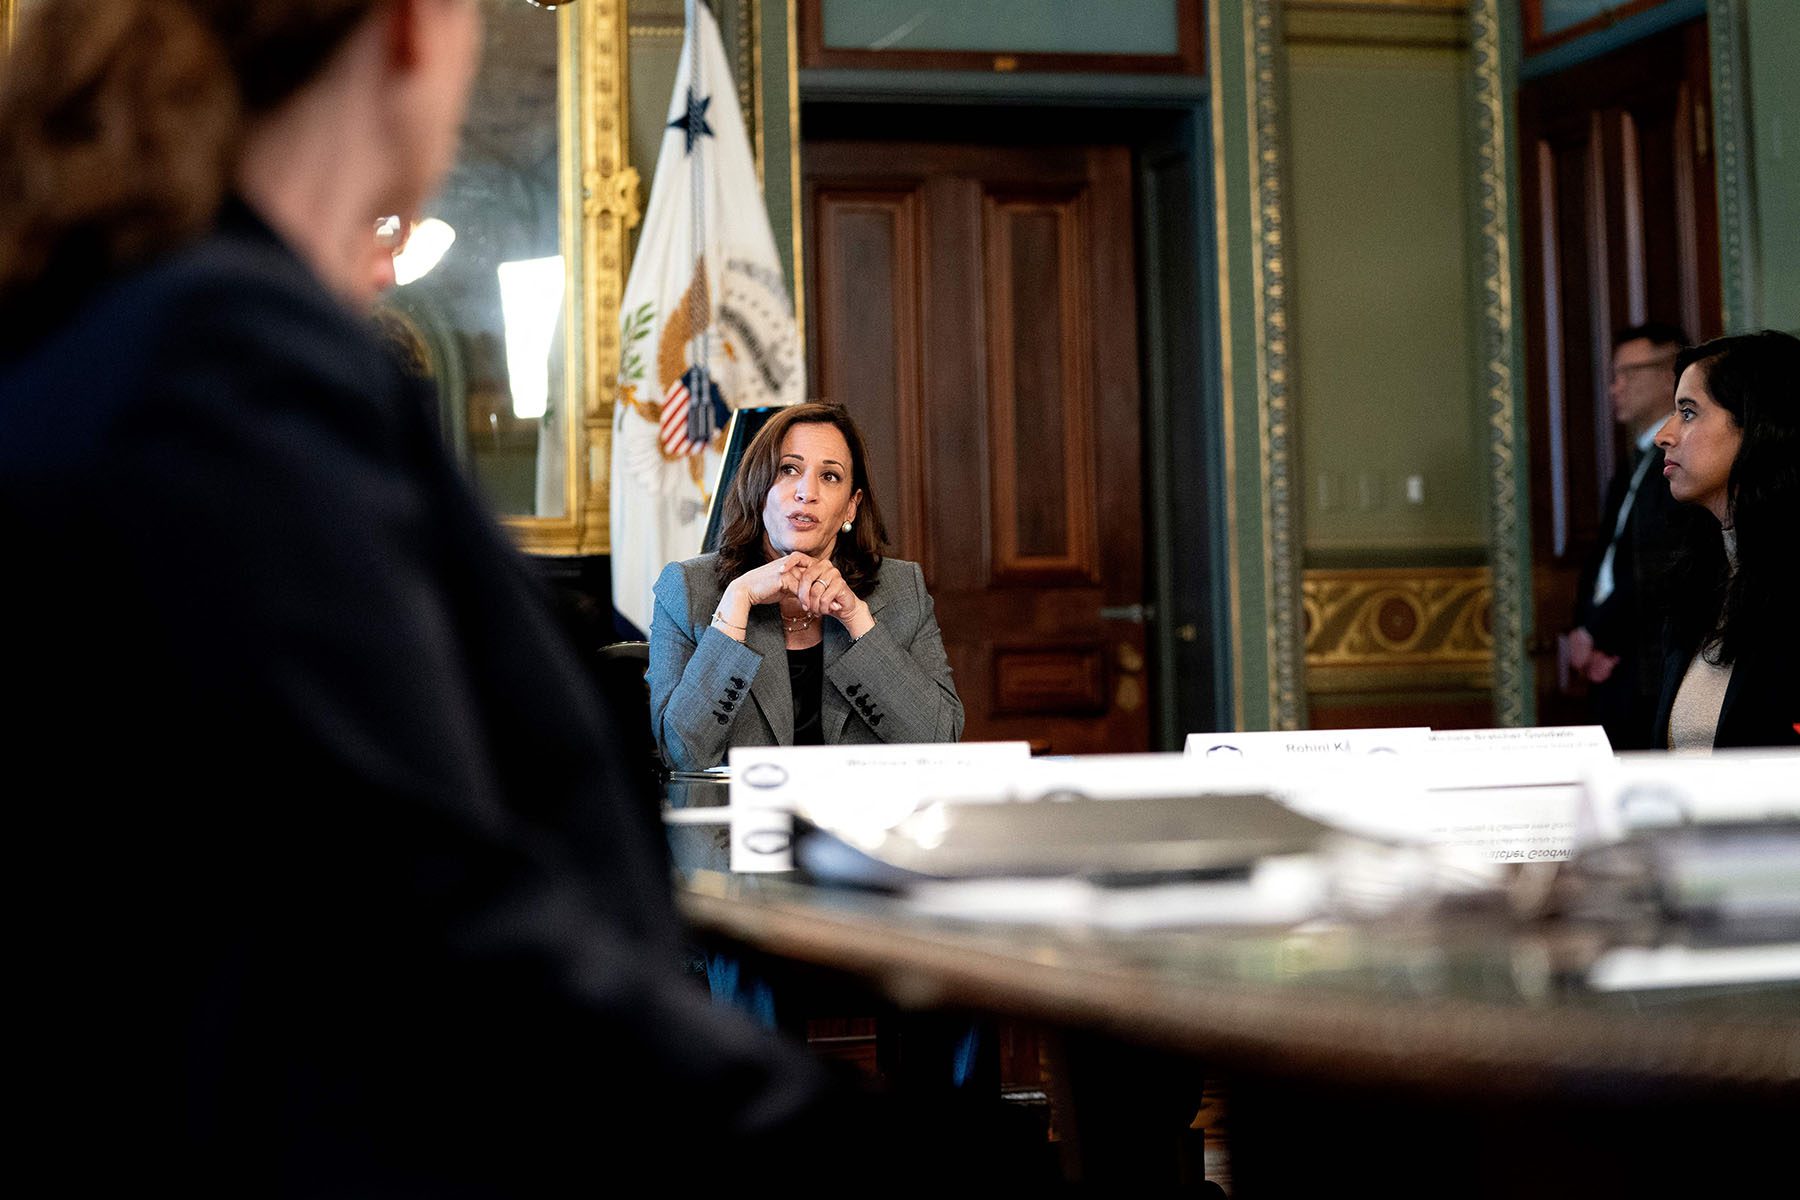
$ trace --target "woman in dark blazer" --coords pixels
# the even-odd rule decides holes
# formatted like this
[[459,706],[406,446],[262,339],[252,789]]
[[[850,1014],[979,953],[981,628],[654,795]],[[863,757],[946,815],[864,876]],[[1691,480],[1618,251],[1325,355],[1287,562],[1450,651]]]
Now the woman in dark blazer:
[[684,1185],[722,1187],[748,1162],[779,1162],[804,1193],[853,1174],[859,1137],[817,1063],[706,999],[683,971],[664,846],[606,707],[548,610],[539,583],[444,453],[420,388],[387,355],[363,319],[376,218],[416,209],[448,166],[480,39],[477,0],[42,0],[0,72],[0,538],[7,560],[0,619],[9,634],[4,666],[13,908],[9,1082],[31,1101],[14,1124],[17,1167],[75,1193],[126,1194],[161,1178],[188,1195],[568,1196],[680,1164]]
[[727,498],[719,552],[668,565],[656,583],[649,676],[653,725],[661,751],[671,768],[694,770],[718,765],[733,745],[955,742],[963,729],[963,716],[921,570],[916,564],[882,556],[885,533],[866,470],[862,438],[847,413],[839,407],[806,403],[777,413],[752,441]]
[[1667,657],[1654,745],[1696,753],[1714,748],[1800,746],[1800,572],[1800,339],[1782,332],[1765,332],[1713,340],[1678,354],[1675,411],[1656,436],[1672,496],[1709,512],[1716,520],[1698,522],[1673,571]]

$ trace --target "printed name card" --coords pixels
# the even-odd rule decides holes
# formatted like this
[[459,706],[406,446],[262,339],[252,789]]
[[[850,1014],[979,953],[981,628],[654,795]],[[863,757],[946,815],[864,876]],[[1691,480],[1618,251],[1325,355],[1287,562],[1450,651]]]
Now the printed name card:
[[1426,726],[1343,730],[1195,733],[1188,734],[1185,753],[1216,759],[1266,759],[1284,757],[1322,758],[1421,753],[1427,746],[1431,731]]
[[1190,734],[1186,754],[1204,761],[1209,771],[1251,772],[1294,769],[1305,763],[1346,772],[1337,778],[1314,778],[1301,788],[1273,776],[1265,781],[1291,805],[1322,820],[1372,835],[1460,848],[1487,860],[1501,862],[1557,861],[1570,856],[1585,777],[1599,765],[1613,761],[1611,747],[1599,725],[1537,728],[1434,731],[1420,727],[1327,731]]
[[922,796],[953,790],[958,780],[974,772],[997,769],[1004,771],[1030,761],[1028,742],[1017,742],[781,747],[738,747],[730,751],[731,870],[738,872],[777,872],[791,870],[792,814],[803,807],[820,825],[848,821],[890,827],[910,813]]
[[1423,765],[1431,818],[1427,836],[1441,844],[1462,847],[1489,861],[1514,863],[1567,860],[1573,850],[1585,779],[1598,765],[1612,762],[1612,750],[1602,726],[1580,726],[1433,731]]
[[1433,751],[1456,752],[1469,751],[1519,753],[1545,752],[1611,756],[1613,751],[1602,725],[1455,730],[1432,730],[1427,740]]

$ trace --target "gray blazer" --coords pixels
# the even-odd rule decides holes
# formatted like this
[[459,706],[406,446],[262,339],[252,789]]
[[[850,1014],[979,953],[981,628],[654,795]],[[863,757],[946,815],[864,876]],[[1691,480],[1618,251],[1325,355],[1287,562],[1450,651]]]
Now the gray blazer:
[[[716,578],[716,554],[667,565],[656,583],[650,645],[651,720],[660,751],[671,769],[698,770],[722,763],[730,746],[791,745],[794,717],[782,626],[776,604],[752,606],[743,643],[710,626],[723,591]],[[921,569],[915,563],[889,558],[882,561],[876,587],[865,599],[876,625],[855,642],[835,618],[824,621],[822,727],[826,744],[955,742],[965,722]]]

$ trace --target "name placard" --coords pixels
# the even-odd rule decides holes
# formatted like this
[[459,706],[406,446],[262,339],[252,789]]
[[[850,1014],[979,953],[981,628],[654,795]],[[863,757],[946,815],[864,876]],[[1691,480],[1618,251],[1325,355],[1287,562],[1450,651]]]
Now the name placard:
[[1612,762],[1612,750],[1602,726],[1575,726],[1432,731],[1428,754],[1422,764],[1430,817],[1428,837],[1441,844],[1459,846],[1488,861],[1514,863],[1567,860],[1573,850],[1586,777],[1600,764]]
[[1348,757],[1372,755],[1421,753],[1426,748],[1431,731],[1426,726],[1340,730],[1189,733],[1184,753],[1224,760],[1233,758],[1262,759],[1282,757]]
[[1029,762],[1029,742],[1015,742],[782,747],[740,747],[730,750],[731,870],[739,872],[776,872],[792,870],[792,813],[803,807],[823,825],[851,821],[889,827],[911,812],[921,797],[954,789],[956,779],[970,771]]
[[1603,727],[1598,725],[1457,730],[1434,730],[1429,733],[1428,742],[1432,750],[1450,752],[1487,751],[1513,753],[1520,752],[1543,752],[1610,755],[1614,753]]

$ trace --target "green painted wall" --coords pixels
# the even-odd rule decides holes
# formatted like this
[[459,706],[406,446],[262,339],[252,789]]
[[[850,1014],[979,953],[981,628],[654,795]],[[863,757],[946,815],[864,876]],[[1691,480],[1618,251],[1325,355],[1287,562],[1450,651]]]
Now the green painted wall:
[[1288,49],[1291,242],[1303,539],[1308,565],[1417,560],[1420,555],[1485,554],[1487,475],[1480,452],[1472,329],[1465,99],[1469,56],[1462,48],[1295,44]]
[[1755,201],[1757,279],[1756,318],[1761,325],[1800,332],[1800,83],[1795,75],[1800,66],[1800,4],[1792,0],[1746,0],[1749,113],[1753,158],[1752,173]]

